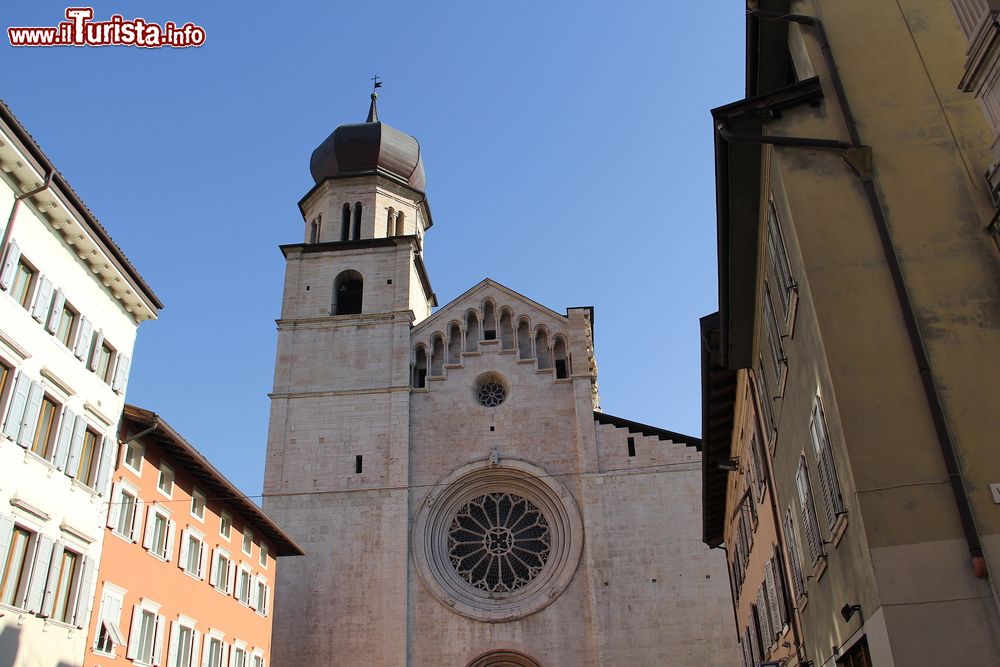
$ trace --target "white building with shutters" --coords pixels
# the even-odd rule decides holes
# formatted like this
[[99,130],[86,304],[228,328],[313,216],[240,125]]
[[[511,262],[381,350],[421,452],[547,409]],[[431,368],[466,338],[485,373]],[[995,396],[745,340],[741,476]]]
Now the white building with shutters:
[[0,103],[0,665],[49,665],[62,667],[81,664],[89,635],[86,627],[93,602],[118,441],[117,434],[138,323],[154,318],[162,305],[109,235],[6,106]]

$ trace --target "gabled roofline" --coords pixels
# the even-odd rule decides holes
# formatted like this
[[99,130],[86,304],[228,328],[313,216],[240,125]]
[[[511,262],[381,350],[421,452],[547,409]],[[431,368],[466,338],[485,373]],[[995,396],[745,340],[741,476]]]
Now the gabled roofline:
[[53,188],[68,205],[78,213],[106,254],[115,264],[117,269],[131,281],[133,287],[155,310],[162,310],[164,306],[129,259],[112,238],[109,233],[66,180],[33,137],[21,123],[4,101],[0,98],[0,119],[12,132],[24,151],[36,164],[36,171],[43,173],[53,173]]
[[554,317],[566,320],[568,316],[559,313],[490,278],[485,278],[445,304],[436,312],[413,327],[411,333],[415,334],[425,329],[430,328],[429,324],[438,318],[437,316],[454,304],[482,289],[491,286],[509,294],[513,298],[521,300],[542,310]]
[[125,404],[123,424],[130,421],[143,430],[154,427],[156,429],[141,437],[154,440],[171,458],[179,463],[204,487],[209,491],[209,499],[219,499],[236,512],[260,534],[264,536],[276,546],[276,556],[304,555],[304,551],[253,502],[234,485],[172,427],[156,413],[130,404]]

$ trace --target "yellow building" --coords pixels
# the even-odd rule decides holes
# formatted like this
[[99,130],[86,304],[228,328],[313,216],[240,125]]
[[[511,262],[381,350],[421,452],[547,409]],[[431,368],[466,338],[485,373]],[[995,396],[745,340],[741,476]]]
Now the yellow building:
[[781,1],[751,3],[747,14],[747,99],[714,110],[717,178],[720,313],[702,320],[704,383],[704,540],[726,548],[744,664],[921,666],[1000,664],[1000,505],[1000,466],[998,390],[1000,375],[1000,265],[989,181],[997,125],[990,82],[995,74],[997,19],[986,0],[840,0]]

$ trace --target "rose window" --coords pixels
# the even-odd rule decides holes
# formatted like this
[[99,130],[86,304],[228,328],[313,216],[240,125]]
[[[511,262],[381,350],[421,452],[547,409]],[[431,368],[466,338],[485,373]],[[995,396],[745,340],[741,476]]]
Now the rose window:
[[537,506],[525,498],[510,493],[494,492],[474,498],[459,509],[452,522],[448,534],[449,557],[454,568],[463,579],[477,588],[492,593],[502,593],[516,590],[532,581],[542,569],[548,558],[550,550],[550,534],[548,522]]
[[481,384],[478,388],[477,395],[480,404],[486,407],[494,407],[498,406],[504,402],[506,397],[506,391],[503,385],[495,381],[490,381]]

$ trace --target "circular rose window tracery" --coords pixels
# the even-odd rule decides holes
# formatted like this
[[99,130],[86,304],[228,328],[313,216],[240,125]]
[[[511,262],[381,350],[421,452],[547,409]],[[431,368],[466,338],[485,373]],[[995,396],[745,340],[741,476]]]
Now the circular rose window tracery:
[[521,459],[503,458],[498,462],[482,459],[457,467],[436,482],[416,508],[412,528],[412,555],[415,568],[427,590],[450,610],[469,618],[489,622],[508,622],[538,612],[559,597],[571,582],[579,562],[583,541],[582,521],[571,492],[548,471]]
[[506,391],[503,385],[498,382],[493,381],[489,381],[479,385],[477,392],[477,397],[481,405],[485,407],[494,407],[498,406],[504,402],[506,398]]
[[493,593],[514,591],[531,582],[540,572],[548,558],[551,543],[548,522],[539,508],[523,497],[509,493],[495,492],[477,497],[465,504],[454,517],[448,535],[449,556],[455,569],[464,580],[479,589]]

